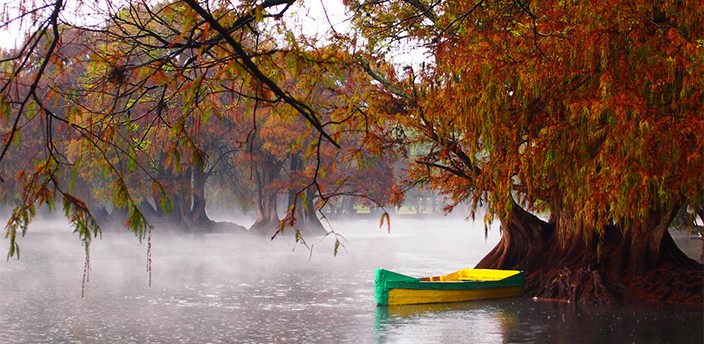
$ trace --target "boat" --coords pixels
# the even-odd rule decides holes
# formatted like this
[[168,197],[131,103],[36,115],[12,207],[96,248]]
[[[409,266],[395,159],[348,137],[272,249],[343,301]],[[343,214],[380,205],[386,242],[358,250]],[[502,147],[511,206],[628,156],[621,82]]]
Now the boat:
[[524,272],[519,270],[476,269],[465,268],[458,271],[441,276],[417,278],[383,269],[377,269],[375,273],[375,286],[376,302],[378,306],[389,305],[397,305],[458,302],[497,298],[515,297],[520,295],[522,286],[524,282]]

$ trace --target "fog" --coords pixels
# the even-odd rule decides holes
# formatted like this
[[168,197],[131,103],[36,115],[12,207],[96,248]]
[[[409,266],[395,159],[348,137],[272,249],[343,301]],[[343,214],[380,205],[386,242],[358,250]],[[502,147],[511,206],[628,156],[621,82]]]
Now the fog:
[[[393,225],[390,233],[378,227],[378,219],[343,223],[334,223],[332,228],[336,231],[343,245],[334,257],[334,234],[327,237],[304,237],[308,246],[296,243],[292,236],[280,236],[272,240],[265,236],[220,233],[208,234],[192,234],[152,231],[152,284],[154,288],[164,287],[173,288],[192,284],[229,279],[254,283],[252,276],[279,276],[291,274],[322,273],[344,274],[348,267],[363,265],[372,269],[374,263],[391,265],[395,267],[415,270],[419,273],[434,272],[439,268],[452,269],[476,263],[498,241],[498,235],[493,235],[485,242],[482,229],[472,233],[472,225],[455,219],[437,223],[421,221],[402,221]],[[127,276],[141,281],[146,288],[147,275],[145,271],[147,249],[145,240],[140,245],[133,234],[127,233],[106,233],[101,240],[95,241],[91,249],[91,281],[88,288],[90,294],[95,293],[95,285],[104,279],[107,286],[118,284]],[[52,251],[74,251],[70,258],[78,271],[82,274],[83,253],[79,243],[62,242],[53,244]],[[407,259],[418,260],[423,263],[405,266],[402,262]],[[467,249],[471,242],[476,249]],[[373,269],[368,277],[373,279]],[[22,254],[32,254],[25,250]]]
[[608,308],[600,311],[575,305],[555,305],[519,299],[404,308],[377,308],[374,302],[373,278],[374,268],[385,268],[417,276],[444,273],[476,264],[499,240],[499,230],[495,224],[484,239],[484,223],[467,221],[460,217],[446,217],[423,220],[391,215],[391,232],[380,228],[377,217],[330,223],[345,245],[333,256],[334,237],[305,238],[312,251],[296,243],[291,235],[270,240],[255,236],[223,233],[187,234],[155,229],[152,233],[152,286],[146,269],[147,244],[126,231],[108,231],[90,246],[90,279],[81,298],[85,253],[78,238],[64,221],[37,221],[20,241],[22,258],[0,264],[0,343],[80,342],[87,343],[124,342],[200,343],[281,342],[457,342],[471,335],[476,343],[510,341],[568,336],[566,328],[592,341],[613,337],[614,332],[604,332],[604,328],[582,325],[592,321],[603,326],[605,318],[619,328],[618,333],[632,338],[683,339],[699,338],[702,331],[702,315],[700,307],[669,310],[661,308]]
[[[6,336],[36,334],[67,330],[62,339],[97,340],[95,336],[116,331],[106,320],[128,328],[138,327],[143,336],[136,339],[167,337],[178,340],[152,326],[166,326],[181,329],[179,323],[190,316],[217,321],[224,311],[248,314],[236,321],[241,332],[265,319],[253,319],[275,313],[282,320],[286,316],[275,310],[285,307],[288,311],[333,310],[340,306],[364,305],[370,309],[369,317],[373,316],[373,270],[378,267],[391,268],[419,274],[446,272],[476,263],[498,240],[498,231],[493,231],[488,240],[484,240],[483,228],[474,228],[471,223],[453,217],[437,221],[399,220],[392,217],[391,233],[379,228],[377,218],[350,222],[334,222],[331,227],[342,237],[343,247],[333,256],[334,237],[305,239],[311,250],[295,242],[291,236],[279,237],[272,241],[262,237],[221,233],[215,234],[187,234],[155,229],[152,233],[152,287],[146,270],[147,241],[139,242],[133,234],[126,231],[108,231],[91,244],[89,281],[86,286],[85,297],[81,297],[85,253],[78,238],[64,221],[36,221],[25,236],[19,239],[22,259],[0,264],[2,302],[2,333]],[[312,325],[298,331],[315,331],[316,326]],[[26,337],[31,342],[42,338]],[[86,337],[76,333],[80,328]],[[248,336],[258,338],[253,331]]]

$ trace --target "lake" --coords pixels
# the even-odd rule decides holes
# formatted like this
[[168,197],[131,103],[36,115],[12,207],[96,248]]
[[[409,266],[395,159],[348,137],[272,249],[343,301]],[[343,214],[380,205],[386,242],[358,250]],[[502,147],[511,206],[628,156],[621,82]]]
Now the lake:
[[421,343],[702,343],[704,321],[702,306],[639,305],[597,306],[534,301],[527,298],[518,298],[439,305],[375,307],[373,286],[374,268],[385,268],[416,276],[441,274],[476,264],[498,241],[499,231],[494,226],[485,240],[482,221],[474,223],[458,218],[442,218],[430,220],[399,219],[392,216],[391,232],[379,228],[377,219],[332,224],[333,228],[346,239],[337,256],[333,256],[334,238],[306,238],[313,251],[294,244],[291,236],[270,240],[223,233],[199,235],[152,232],[152,287],[146,269],[147,242],[140,243],[131,233],[106,233],[91,246],[91,269],[84,297],[81,297],[84,262],[84,250],[77,238],[65,224],[36,223],[21,241],[22,259],[0,263],[0,343]]

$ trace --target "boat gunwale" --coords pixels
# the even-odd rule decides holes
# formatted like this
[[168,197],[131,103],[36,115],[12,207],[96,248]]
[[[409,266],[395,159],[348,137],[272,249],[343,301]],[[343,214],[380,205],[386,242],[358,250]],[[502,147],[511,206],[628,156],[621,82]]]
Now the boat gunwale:
[[422,281],[419,279],[415,281],[383,281],[384,287],[386,289],[435,289],[442,290],[465,289],[473,289],[496,288],[521,286],[524,282],[524,277],[522,273],[497,281]]

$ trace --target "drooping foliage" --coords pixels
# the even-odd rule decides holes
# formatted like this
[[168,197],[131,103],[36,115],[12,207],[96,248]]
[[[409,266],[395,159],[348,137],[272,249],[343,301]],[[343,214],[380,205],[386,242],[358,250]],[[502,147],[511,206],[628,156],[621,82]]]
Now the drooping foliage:
[[[270,0],[238,3],[186,0],[152,6],[134,2],[109,10],[106,22],[88,29],[60,25],[65,5],[59,0],[36,12],[42,19],[20,48],[3,55],[0,100],[3,149],[0,158],[0,182],[17,179],[17,189],[2,197],[16,197],[19,205],[7,228],[14,254],[16,234],[25,228],[39,204],[54,205],[60,196],[84,241],[97,234],[88,206],[65,184],[72,174],[90,182],[99,178],[115,207],[127,208],[128,224],[142,237],[147,225],[138,204],[144,199],[159,199],[164,208],[175,207],[172,191],[185,195],[177,203],[189,208],[197,195],[194,171],[204,172],[216,162],[244,157],[215,158],[224,146],[250,152],[250,160],[272,170],[256,189],[269,192],[267,203],[275,202],[278,191],[290,194],[288,223],[295,225],[294,209],[309,208],[311,197],[324,204],[332,194],[356,194],[355,180],[386,202],[399,201],[396,184],[359,179],[363,165],[390,171],[392,163],[384,153],[398,149],[410,159],[409,184],[424,183],[442,191],[455,204],[468,200],[487,209],[488,219],[502,222],[502,241],[478,265],[482,267],[515,268],[527,270],[526,292],[536,296],[600,302],[649,299],[698,302],[702,297],[702,266],[685,256],[672,241],[668,228],[682,208],[693,203],[698,210],[704,195],[704,92],[704,5],[699,1],[661,1],[559,2],[458,0],[343,1],[352,14],[352,32],[334,34],[325,50],[311,40],[293,35],[282,18],[295,0]],[[425,61],[414,60],[406,66],[390,63],[389,57],[410,45],[423,48]],[[268,219],[277,219],[276,209],[268,208]],[[26,146],[29,154],[16,153]]]
[[[2,180],[14,178],[19,188],[17,207],[7,226],[12,255],[17,247],[15,237],[18,230],[24,230],[40,205],[47,203],[52,209],[57,194],[65,199],[67,212],[76,213],[75,219],[92,219],[91,210],[75,196],[68,179],[105,180],[103,187],[114,208],[128,209],[127,223],[141,238],[145,235],[146,221],[138,205],[146,197],[156,198],[164,209],[174,208],[173,195],[163,187],[168,182],[169,191],[188,192],[191,187],[190,164],[201,169],[206,165],[205,143],[200,130],[209,119],[246,106],[251,99],[292,104],[305,114],[315,126],[320,126],[307,107],[289,96],[256,67],[253,60],[266,58],[276,51],[261,33],[257,23],[279,16],[292,2],[266,1],[260,7],[244,4],[208,12],[196,2],[179,2],[151,7],[144,4],[128,4],[123,8],[108,6],[107,20],[96,27],[71,29],[62,23],[65,4],[59,1],[36,9],[34,15],[47,16],[20,47],[3,55],[2,109],[3,113]],[[94,221],[76,223],[77,229],[90,228],[82,236],[98,232]],[[12,175],[9,163],[16,159],[26,162]],[[21,5],[18,18],[27,18],[32,11]],[[19,150],[26,140],[34,150]],[[285,4],[268,14],[263,10]],[[190,196],[184,200],[189,207],[193,200]],[[222,126],[206,126],[211,131]],[[31,128],[42,134],[33,136]],[[221,20],[213,23],[213,14]],[[239,31],[237,40],[231,37]],[[229,104],[221,103],[229,98]]]
[[[156,4],[107,2],[89,8],[97,12],[98,24],[88,20],[67,21],[61,14],[70,12],[61,1],[37,7],[34,14],[47,17],[18,48],[2,56],[7,77],[3,86],[3,140],[0,174],[4,180],[16,176],[18,189],[9,191],[2,200],[19,206],[7,226],[12,248],[16,248],[15,233],[26,226],[38,207],[46,203],[53,207],[56,194],[69,200],[87,200],[69,208],[83,212],[76,219],[88,218],[93,225],[96,213],[112,209],[112,218],[123,216],[140,239],[147,233],[147,217],[171,213],[172,218],[188,227],[207,227],[210,222],[205,212],[207,178],[238,161],[260,165],[246,173],[231,174],[256,179],[251,172],[265,169],[273,157],[278,165],[300,160],[289,186],[280,178],[259,183],[258,191],[272,191],[274,200],[283,189],[299,200],[306,189],[305,209],[314,212],[313,198],[327,199],[323,175],[334,168],[329,157],[343,139],[349,142],[365,140],[371,121],[359,114],[359,92],[369,83],[347,71],[351,60],[340,45],[329,44],[326,49],[291,34],[282,18],[295,1],[274,0],[251,3],[207,3],[188,0]],[[18,21],[33,13],[22,6],[18,7]],[[97,235],[98,226],[87,226]],[[24,165],[9,165],[16,159]],[[36,167],[34,175],[24,172]],[[295,224],[294,215],[286,223]],[[25,195],[18,199],[23,186]],[[281,135],[281,129],[292,129]]]
[[[490,218],[499,217],[504,231],[502,241],[479,265],[483,266],[521,268],[531,271],[528,287],[538,295],[606,301],[640,297],[627,293],[619,280],[625,276],[642,276],[670,265],[697,269],[697,264],[680,254],[666,230],[681,206],[698,200],[704,192],[704,140],[701,133],[704,123],[702,82],[704,74],[704,6],[699,2],[599,2],[540,3],[519,1],[375,2],[348,2],[358,15],[357,21],[367,34],[371,49],[411,37],[428,48],[434,64],[410,66],[397,75],[367,68],[386,88],[386,99],[395,99],[396,107],[381,104],[396,123],[402,124],[406,141],[428,147],[415,170],[414,178],[426,180],[458,201],[469,199],[476,205],[487,204]],[[673,297],[701,297],[701,270],[686,279],[698,287],[680,287]],[[567,288],[571,284],[591,284],[595,287]],[[548,222],[526,213],[544,214]],[[642,279],[627,286],[641,285]]]

